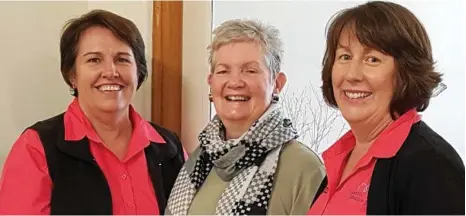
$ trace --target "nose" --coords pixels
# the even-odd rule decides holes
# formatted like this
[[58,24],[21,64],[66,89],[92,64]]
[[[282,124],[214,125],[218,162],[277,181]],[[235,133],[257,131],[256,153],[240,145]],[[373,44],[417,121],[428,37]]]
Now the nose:
[[114,62],[110,60],[107,60],[103,65],[103,69],[102,76],[106,78],[115,78],[119,77],[119,74],[116,67]]
[[345,74],[345,78],[347,81],[354,82],[358,82],[363,80],[363,64],[359,62],[355,61],[353,61],[349,66]]
[[232,72],[228,78],[227,87],[232,89],[241,88],[245,86],[245,83],[243,79],[242,74],[241,72]]

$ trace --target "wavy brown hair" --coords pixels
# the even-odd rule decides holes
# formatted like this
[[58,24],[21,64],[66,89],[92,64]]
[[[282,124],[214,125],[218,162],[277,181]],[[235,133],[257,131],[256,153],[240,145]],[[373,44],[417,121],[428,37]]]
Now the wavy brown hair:
[[322,75],[322,87],[323,96],[327,104],[338,109],[333,90],[332,81],[332,70],[335,59],[335,55],[339,40],[342,31],[346,29],[350,30],[357,38],[362,45],[371,48],[375,49],[383,53],[394,57],[396,67],[394,95],[390,103],[389,111],[393,119],[411,109],[415,107],[417,111],[423,111],[427,108],[434,89],[437,87],[442,80],[440,72],[435,71],[430,41],[425,29],[419,20],[406,8],[398,4],[389,2],[377,1],[372,1],[361,5],[343,10],[334,15],[327,26],[326,35],[326,48],[322,63],[323,64]]

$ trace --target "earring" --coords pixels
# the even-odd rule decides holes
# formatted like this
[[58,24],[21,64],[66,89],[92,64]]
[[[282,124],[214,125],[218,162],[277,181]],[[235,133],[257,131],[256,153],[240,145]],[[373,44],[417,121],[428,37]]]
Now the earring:
[[71,86],[69,90],[70,94],[70,95],[75,96],[76,93],[76,89],[75,88],[71,88]]
[[278,103],[279,101],[279,95],[275,93],[272,95],[272,103]]
[[209,96],[209,101],[212,102],[213,102],[213,97],[211,92],[210,91],[208,98]]

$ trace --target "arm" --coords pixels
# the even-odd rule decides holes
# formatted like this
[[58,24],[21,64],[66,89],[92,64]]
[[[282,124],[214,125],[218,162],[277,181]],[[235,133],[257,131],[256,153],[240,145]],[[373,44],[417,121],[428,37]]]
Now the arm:
[[304,215],[308,212],[318,189],[325,175],[325,168],[316,154],[302,144],[297,142],[292,142],[285,146],[279,160],[271,198],[269,205],[269,209],[268,214],[275,215]]
[[322,165],[311,175],[306,176],[303,180],[299,187],[297,195],[293,203],[290,213],[290,215],[305,215],[309,210],[317,192],[317,191],[325,176],[325,167]]
[[432,151],[425,151],[417,153],[410,158],[408,167],[403,174],[409,177],[399,184],[406,185],[402,192],[400,214],[422,214],[426,215],[443,214],[450,214],[465,215],[465,183],[464,165],[459,163],[453,162],[453,160],[449,160],[444,156]]
[[0,214],[50,214],[50,202],[52,182],[49,176],[45,154],[40,139],[35,131],[31,130],[27,130],[20,136],[14,144],[5,162],[2,175],[0,181]]

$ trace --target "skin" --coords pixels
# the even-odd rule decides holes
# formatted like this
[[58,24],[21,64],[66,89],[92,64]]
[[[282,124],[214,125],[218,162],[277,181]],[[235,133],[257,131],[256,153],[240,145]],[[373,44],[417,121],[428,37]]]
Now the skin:
[[[356,144],[348,160],[343,172],[342,181],[350,174],[356,164],[367,151],[373,142],[377,137],[392,121],[389,110],[390,101],[392,100],[395,84],[395,73],[396,69],[394,57],[382,53],[377,50],[362,45],[351,31],[347,29],[341,33],[335,60],[332,71],[332,81],[335,98],[338,106],[344,118],[349,124],[356,139]],[[357,93],[369,95],[363,98],[353,99],[347,96],[348,93]]]
[[[92,125],[103,142],[118,158],[122,159],[126,153],[131,136],[132,131],[132,127],[129,115],[129,107],[135,95],[137,87],[137,67],[135,61],[133,52],[130,46],[117,38],[110,30],[100,27],[91,27],[82,33],[78,46],[77,57],[75,61],[75,71],[71,78],[72,85],[79,91],[78,101],[81,108],[90,121]],[[103,91],[99,90],[100,86],[109,84],[121,86],[121,90],[115,91]]]
[[[249,129],[254,122],[260,118],[270,105],[273,93],[279,94],[286,82],[286,77],[284,73],[279,72],[274,79],[266,64],[262,47],[259,43],[251,42],[237,42],[221,46],[213,55],[213,71],[208,77],[208,83],[211,89],[213,101],[216,111],[226,128],[226,138],[231,139],[238,138]],[[248,101],[232,101],[227,99],[228,96],[244,96]]]

